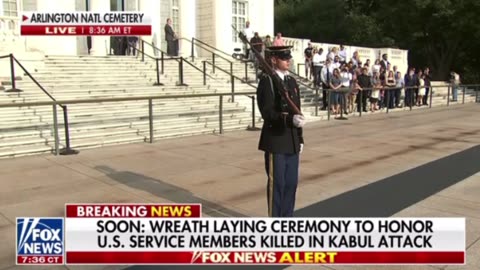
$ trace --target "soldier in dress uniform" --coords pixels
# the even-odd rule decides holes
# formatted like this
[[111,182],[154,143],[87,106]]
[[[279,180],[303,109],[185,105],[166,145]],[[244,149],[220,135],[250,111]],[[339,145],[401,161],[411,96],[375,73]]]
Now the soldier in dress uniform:
[[[279,79],[265,73],[261,76],[257,90],[257,96],[258,106],[264,121],[259,144],[259,149],[264,151],[265,159],[265,167],[268,180],[267,187],[268,213],[270,217],[292,217],[294,211],[296,191],[298,182],[299,168],[299,155],[303,150],[304,141],[302,128],[306,122],[303,115],[293,113],[291,109],[281,95],[281,89],[277,89],[274,80]],[[295,79],[289,76],[288,70],[290,65],[291,53],[289,45],[279,47],[270,47],[265,51],[268,55],[267,59],[287,89],[290,99],[294,102],[298,109],[300,109],[300,94],[298,85]]]

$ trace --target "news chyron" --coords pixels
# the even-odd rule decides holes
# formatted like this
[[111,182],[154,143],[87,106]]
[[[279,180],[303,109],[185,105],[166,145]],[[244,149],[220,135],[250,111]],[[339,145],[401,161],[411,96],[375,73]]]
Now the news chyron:
[[18,265],[64,265],[64,218],[34,217],[20,217],[16,219],[16,261]]
[[152,18],[148,15],[141,12],[126,11],[124,12],[33,12],[23,12],[20,24],[20,32],[22,36],[93,36],[97,35],[104,36],[148,36],[152,34]]

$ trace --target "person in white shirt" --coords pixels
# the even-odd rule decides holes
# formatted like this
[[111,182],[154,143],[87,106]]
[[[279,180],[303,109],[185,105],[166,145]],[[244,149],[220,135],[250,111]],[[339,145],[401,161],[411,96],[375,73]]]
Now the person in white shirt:
[[[394,73],[395,75],[396,86],[395,93],[395,104],[396,108],[400,108],[404,105],[401,104],[401,102],[404,98],[404,91],[403,89],[405,85],[404,79],[401,73],[401,72],[398,71]],[[394,68],[395,71],[397,69],[395,65]]]
[[460,75],[457,73],[453,71],[451,71],[450,76],[450,82],[452,85],[452,101],[456,102],[457,101],[459,85],[461,84]]
[[375,62],[375,63],[372,67],[372,74],[375,73],[380,73],[381,63],[380,65],[380,61],[378,58]]
[[322,68],[321,77],[321,81],[326,85],[328,85],[331,78],[331,76],[333,73],[334,68],[333,67],[331,62],[330,59],[327,59],[323,69]]
[[339,59],[341,60],[339,60],[341,64],[345,64],[346,62],[347,56],[347,52],[343,45],[340,45],[340,51],[338,53]]
[[[320,86],[321,80],[320,81],[320,76],[323,66],[325,62],[325,58],[323,54],[323,50],[321,47],[316,54],[315,52],[313,55],[313,61],[312,59],[314,70],[314,85],[316,86]],[[315,48],[314,52],[316,50]]]
[[418,82],[418,92],[416,104],[418,106],[422,106],[423,98],[424,97],[426,93],[425,84],[424,80],[423,71],[420,69],[417,74]]
[[[249,42],[254,36],[254,32],[252,28],[250,27],[250,23],[248,20],[246,23],[246,27],[243,29],[243,33],[246,37]],[[250,59],[250,55],[249,53],[250,49],[247,44],[244,44],[244,48],[246,59]]]
[[[344,66],[341,70],[340,76],[341,80],[342,88],[350,88],[351,86],[351,82],[353,77],[352,73],[349,72],[346,66]],[[343,92],[341,95],[341,105],[342,109],[344,112],[344,114],[348,115],[348,111],[347,110],[350,106],[347,101],[348,101],[349,92]]]
[[331,62],[333,62],[335,57],[337,54],[337,47],[335,47],[331,48],[331,49],[327,56],[327,59],[330,59]]
[[341,65],[339,56],[337,54],[334,58],[334,60],[332,64],[334,70],[335,69],[340,69]]
[[352,58],[351,59],[353,66],[357,68],[362,68],[360,64],[361,64],[361,62],[359,56],[358,51],[355,51],[353,54]]
[[332,67],[331,60],[327,58],[327,59],[324,66],[321,71],[321,80],[323,84],[322,87],[323,91],[322,92],[322,97],[323,105],[321,109],[322,110],[326,110],[327,106],[328,106],[327,95],[327,89],[330,89],[330,81],[333,76],[333,72],[334,68]]

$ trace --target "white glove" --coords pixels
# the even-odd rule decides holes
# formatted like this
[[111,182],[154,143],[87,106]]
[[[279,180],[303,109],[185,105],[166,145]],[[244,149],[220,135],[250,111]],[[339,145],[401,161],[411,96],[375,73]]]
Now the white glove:
[[296,127],[301,128],[305,125],[306,121],[305,117],[302,115],[297,114],[293,116],[293,125]]
[[304,144],[302,144],[304,143],[300,144],[300,155],[302,153],[304,148]]

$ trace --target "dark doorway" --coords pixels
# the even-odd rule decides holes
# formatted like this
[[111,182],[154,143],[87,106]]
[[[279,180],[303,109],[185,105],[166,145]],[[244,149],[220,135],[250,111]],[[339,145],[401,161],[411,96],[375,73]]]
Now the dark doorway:
[[[127,49],[127,38],[123,36],[111,36],[110,39],[110,54],[117,55],[126,55]],[[125,0],[110,0],[110,10],[114,12],[117,11],[125,11]]]
[[[87,36],[86,41],[87,39],[87,49],[88,55],[90,55],[92,47],[92,36]],[[90,11],[90,0],[85,0],[86,12]]]

